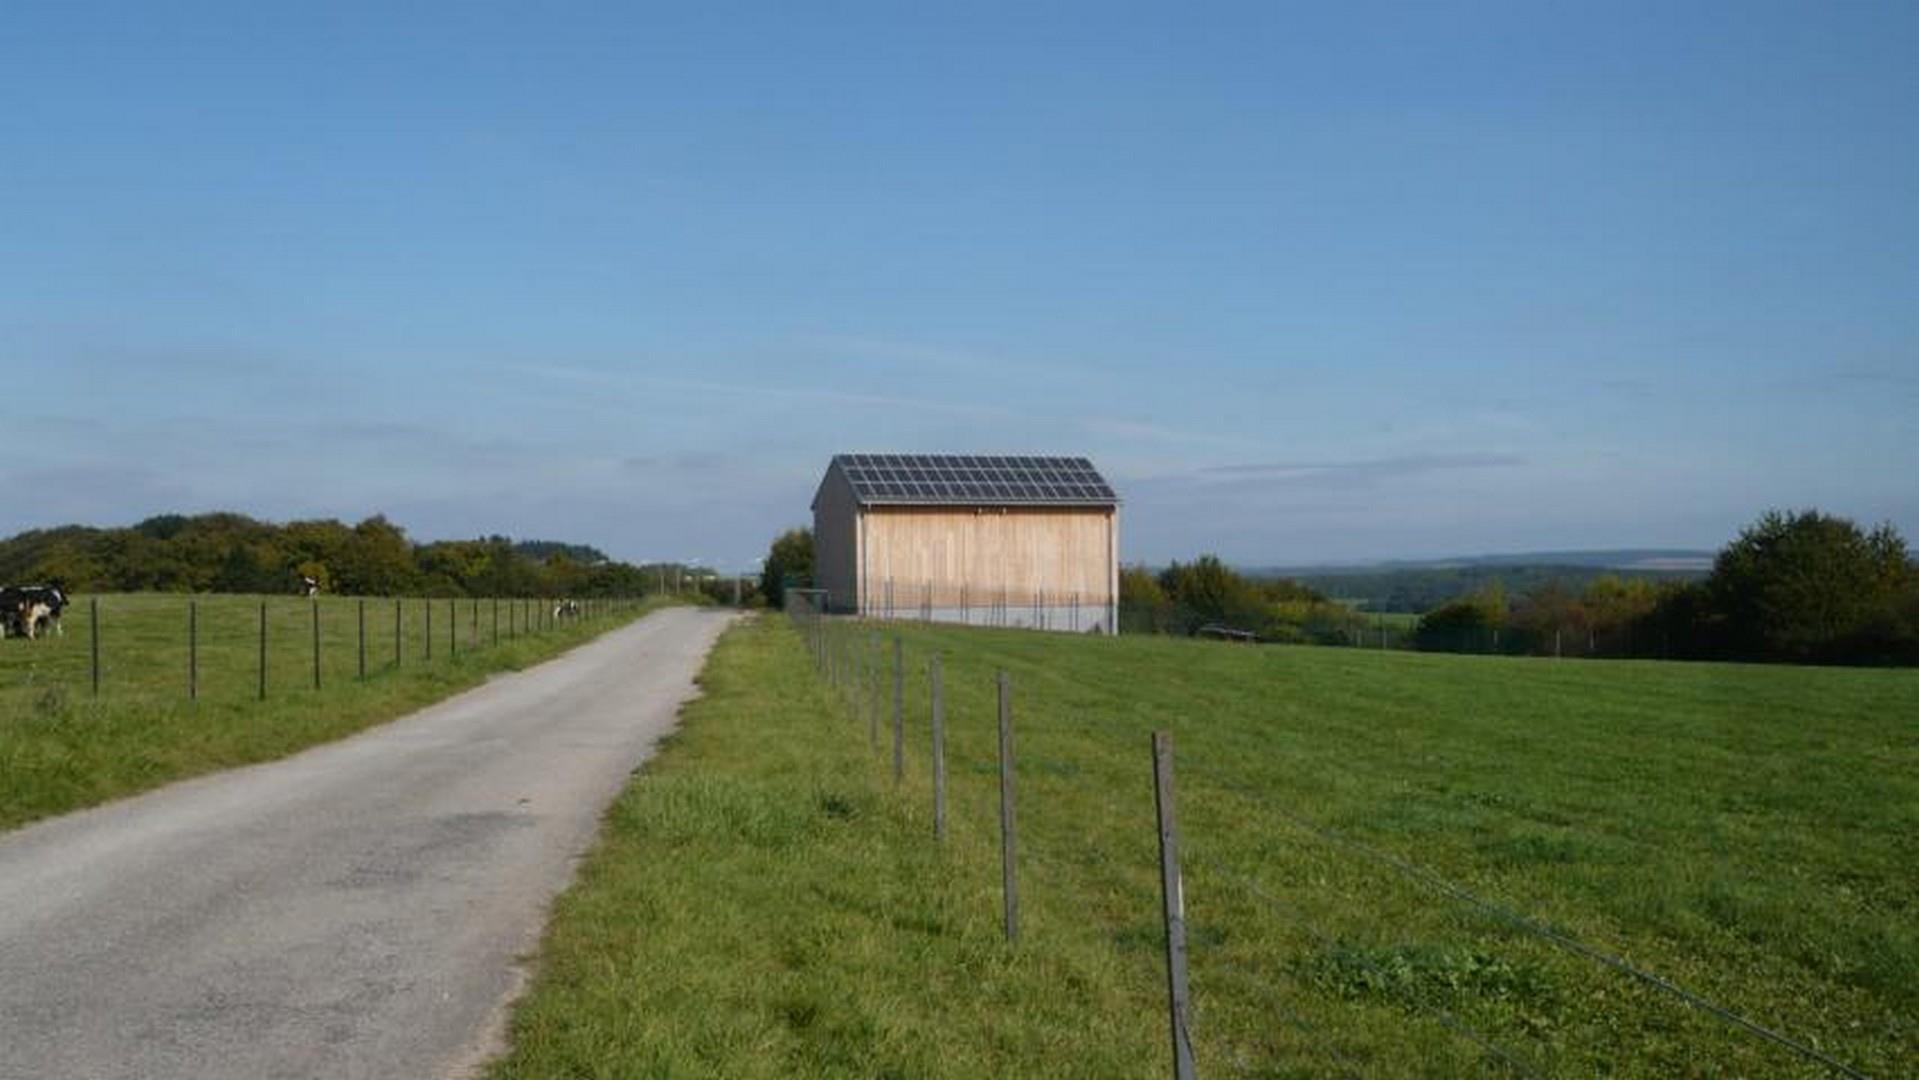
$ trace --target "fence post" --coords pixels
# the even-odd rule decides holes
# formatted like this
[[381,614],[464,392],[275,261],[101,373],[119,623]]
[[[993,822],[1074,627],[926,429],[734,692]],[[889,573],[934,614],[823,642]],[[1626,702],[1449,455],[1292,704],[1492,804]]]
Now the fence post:
[[1189,1027],[1190,1003],[1188,989],[1183,888],[1178,851],[1178,836],[1175,810],[1172,735],[1166,732],[1155,732],[1152,737],[1155,793],[1161,866],[1162,899],[1165,924],[1168,985],[1168,1000],[1175,1080],[1194,1080],[1195,1066]]
[[433,637],[432,614],[433,607],[430,597],[423,601],[424,614],[423,655],[423,661],[430,664],[433,655],[432,650]]
[[267,680],[267,602],[261,601],[259,609],[258,644],[258,700],[264,701],[266,696]]
[[871,752],[876,754],[879,749],[879,731],[882,685],[879,669],[880,664],[879,655],[880,640],[877,631],[868,635],[867,649],[875,670],[870,691],[863,695],[869,722],[869,745]]
[[946,838],[946,805],[944,747],[944,718],[941,661],[937,653],[929,658],[928,671],[931,700],[931,747],[934,803],[934,824],[936,839],[942,841]]
[[904,767],[904,687],[903,640],[896,634],[893,640],[893,768],[895,785],[903,781]]
[[857,630],[849,630],[846,642],[849,672],[849,692],[848,699],[852,707],[853,718],[857,720],[861,699],[866,683],[867,675],[865,657],[859,646]]
[[364,681],[366,677],[366,644],[365,621],[365,601],[363,597],[357,604],[357,669],[359,681]]
[[396,597],[394,607],[394,639],[393,662],[396,669],[402,666],[403,653],[402,648],[403,629],[402,616],[402,600]]
[[197,700],[197,601],[189,600],[189,644],[188,687],[190,700]]
[[97,596],[90,599],[90,645],[91,667],[91,692],[94,697],[98,697],[100,685],[99,632],[99,608]]
[[491,645],[497,646],[499,642],[499,598],[495,595],[491,600]]
[[321,644],[319,602],[316,596],[310,599],[312,634],[313,684],[316,691],[321,689]]
[[458,650],[457,631],[457,599],[449,598],[449,614],[447,618],[449,633],[449,658],[457,659]]
[[1018,905],[1016,875],[1016,821],[1014,807],[1014,755],[1011,716],[1011,685],[1008,675],[1002,671],[997,675],[1000,775],[1000,816],[1002,847],[1002,875],[1005,936],[1009,942],[1016,942],[1018,935]]

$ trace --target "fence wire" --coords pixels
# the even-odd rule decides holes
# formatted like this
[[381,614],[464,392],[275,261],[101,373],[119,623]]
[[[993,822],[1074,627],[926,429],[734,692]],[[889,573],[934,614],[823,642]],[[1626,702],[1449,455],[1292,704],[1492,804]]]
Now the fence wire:
[[1811,1046],[1765,1026],[1729,1008],[1619,957],[1544,925],[1497,902],[1478,895],[1428,869],[1357,840],[1278,805],[1251,790],[1210,773],[1201,773],[1211,784],[1253,801],[1262,809],[1315,836],[1390,869],[1411,880],[1513,928],[1627,976],[1678,999],[1689,1006],[1760,1037],[1853,1080],[1871,1080],[1867,1075]]
[[[1229,880],[1263,903],[1275,916],[1307,933],[1325,947],[1338,948],[1340,939],[1311,922],[1296,908],[1264,888],[1255,881],[1193,851],[1188,851],[1188,858],[1205,866],[1223,878]],[[1433,1018],[1443,1026],[1475,1043],[1486,1053],[1522,1076],[1539,1078],[1544,1075],[1517,1053],[1508,1049],[1443,1007],[1431,1006],[1429,1011]],[[1391,973],[1362,952],[1352,952],[1353,958],[1375,975],[1390,981]]]
[[[1600,965],[1680,1001],[1693,1009],[1852,1080],[1869,1080],[1867,1075],[1826,1053],[1612,953],[1586,943],[1453,882],[1428,869],[1269,801],[1264,794],[1209,770],[1182,764],[1180,771],[1209,788],[1251,801],[1260,809],[1338,849],[1385,868],[1420,887],[1562,951]],[[788,616],[812,649],[819,671],[848,715],[877,733],[875,750],[884,750],[891,724],[891,633],[883,636],[873,624],[860,619],[826,616],[817,593],[797,591]],[[1338,948],[1338,940],[1254,879],[1188,847],[1187,858],[1258,901],[1262,907],[1325,946]],[[1543,1076],[1530,1060],[1444,1007],[1428,1002],[1415,1002],[1434,1022],[1477,1047],[1488,1060],[1521,1077]],[[1310,1034],[1316,1031],[1302,1016],[1269,1003],[1274,1018]],[[981,771],[981,765],[948,751],[949,775],[962,776]],[[1349,1075],[1364,1075],[1360,1066],[1330,1042],[1320,1043]],[[1361,951],[1351,957],[1373,975],[1390,981],[1391,973]],[[971,807],[967,784],[958,784],[948,797]],[[1036,858],[1042,864],[1049,862],[1046,851],[1030,848],[1022,851],[1022,862]],[[1244,974],[1229,964],[1221,969],[1238,978]]]

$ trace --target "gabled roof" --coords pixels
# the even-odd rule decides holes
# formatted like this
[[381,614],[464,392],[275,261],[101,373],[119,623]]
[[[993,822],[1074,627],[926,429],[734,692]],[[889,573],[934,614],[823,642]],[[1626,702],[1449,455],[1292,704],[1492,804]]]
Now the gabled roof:
[[844,454],[833,457],[828,475],[837,470],[847,481],[858,505],[1116,507],[1120,500],[1086,457],[956,455]]

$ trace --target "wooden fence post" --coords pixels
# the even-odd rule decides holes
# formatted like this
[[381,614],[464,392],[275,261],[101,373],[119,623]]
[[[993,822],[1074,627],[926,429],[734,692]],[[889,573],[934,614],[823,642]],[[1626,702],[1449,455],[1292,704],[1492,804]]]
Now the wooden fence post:
[[364,681],[366,677],[366,644],[365,621],[365,601],[363,597],[357,604],[357,663],[359,680]]
[[1005,936],[1009,942],[1016,942],[1018,935],[1018,904],[1016,874],[1016,820],[1014,806],[1014,754],[1011,712],[1011,686],[1009,677],[1002,671],[997,676],[1000,774],[1000,814],[1002,849],[1002,875]]
[[433,636],[432,613],[433,607],[430,597],[423,601],[424,614],[423,655],[423,661],[430,664],[433,655],[432,650]]
[[1152,735],[1155,793],[1161,866],[1163,910],[1165,923],[1169,1013],[1175,1080],[1194,1080],[1195,1066],[1189,1026],[1190,1002],[1188,987],[1183,888],[1179,859],[1174,793],[1172,735],[1166,732],[1157,732]]
[[403,633],[403,614],[402,610],[403,600],[396,598],[394,608],[394,637],[393,662],[396,669],[402,667],[403,655],[402,645]]
[[197,601],[189,600],[189,643],[188,686],[190,700],[197,700]]
[[944,718],[941,661],[937,653],[929,658],[928,669],[931,703],[931,747],[934,803],[934,824],[936,839],[942,841],[946,838],[946,778],[944,756]]

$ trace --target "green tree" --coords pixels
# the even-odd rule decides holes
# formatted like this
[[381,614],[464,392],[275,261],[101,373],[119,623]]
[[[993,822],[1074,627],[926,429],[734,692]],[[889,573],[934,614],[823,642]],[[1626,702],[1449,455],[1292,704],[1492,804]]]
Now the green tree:
[[1172,563],[1160,576],[1160,585],[1176,605],[1178,629],[1191,633],[1208,624],[1221,624],[1243,630],[1258,631],[1267,620],[1267,606],[1259,588],[1213,555],[1203,555],[1190,564]]
[[783,607],[786,586],[811,587],[815,579],[815,553],[814,538],[810,529],[797,528],[786,531],[773,541],[763,566],[759,590],[770,606]]
[[1915,586],[1915,572],[1904,541],[1889,524],[1865,532],[1850,520],[1809,509],[1795,513],[1769,511],[1720,552],[1705,586],[1728,649],[1742,658],[1800,661],[1871,659],[1855,654],[1863,638],[1874,636],[1876,627],[1899,625],[1899,613]]
[[1119,606],[1122,631],[1130,633],[1166,633],[1172,628],[1172,604],[1165,591],[1150,570],[1143,566],[1126,566],[1121,569],[1119,577]]
[[379,514],[360,522],[352,528],[352,536],[344,541],[333,571],[337,590],[348,594],[381,596],[402,594],[416,587],[419,577],[414,549],[402,530]]

